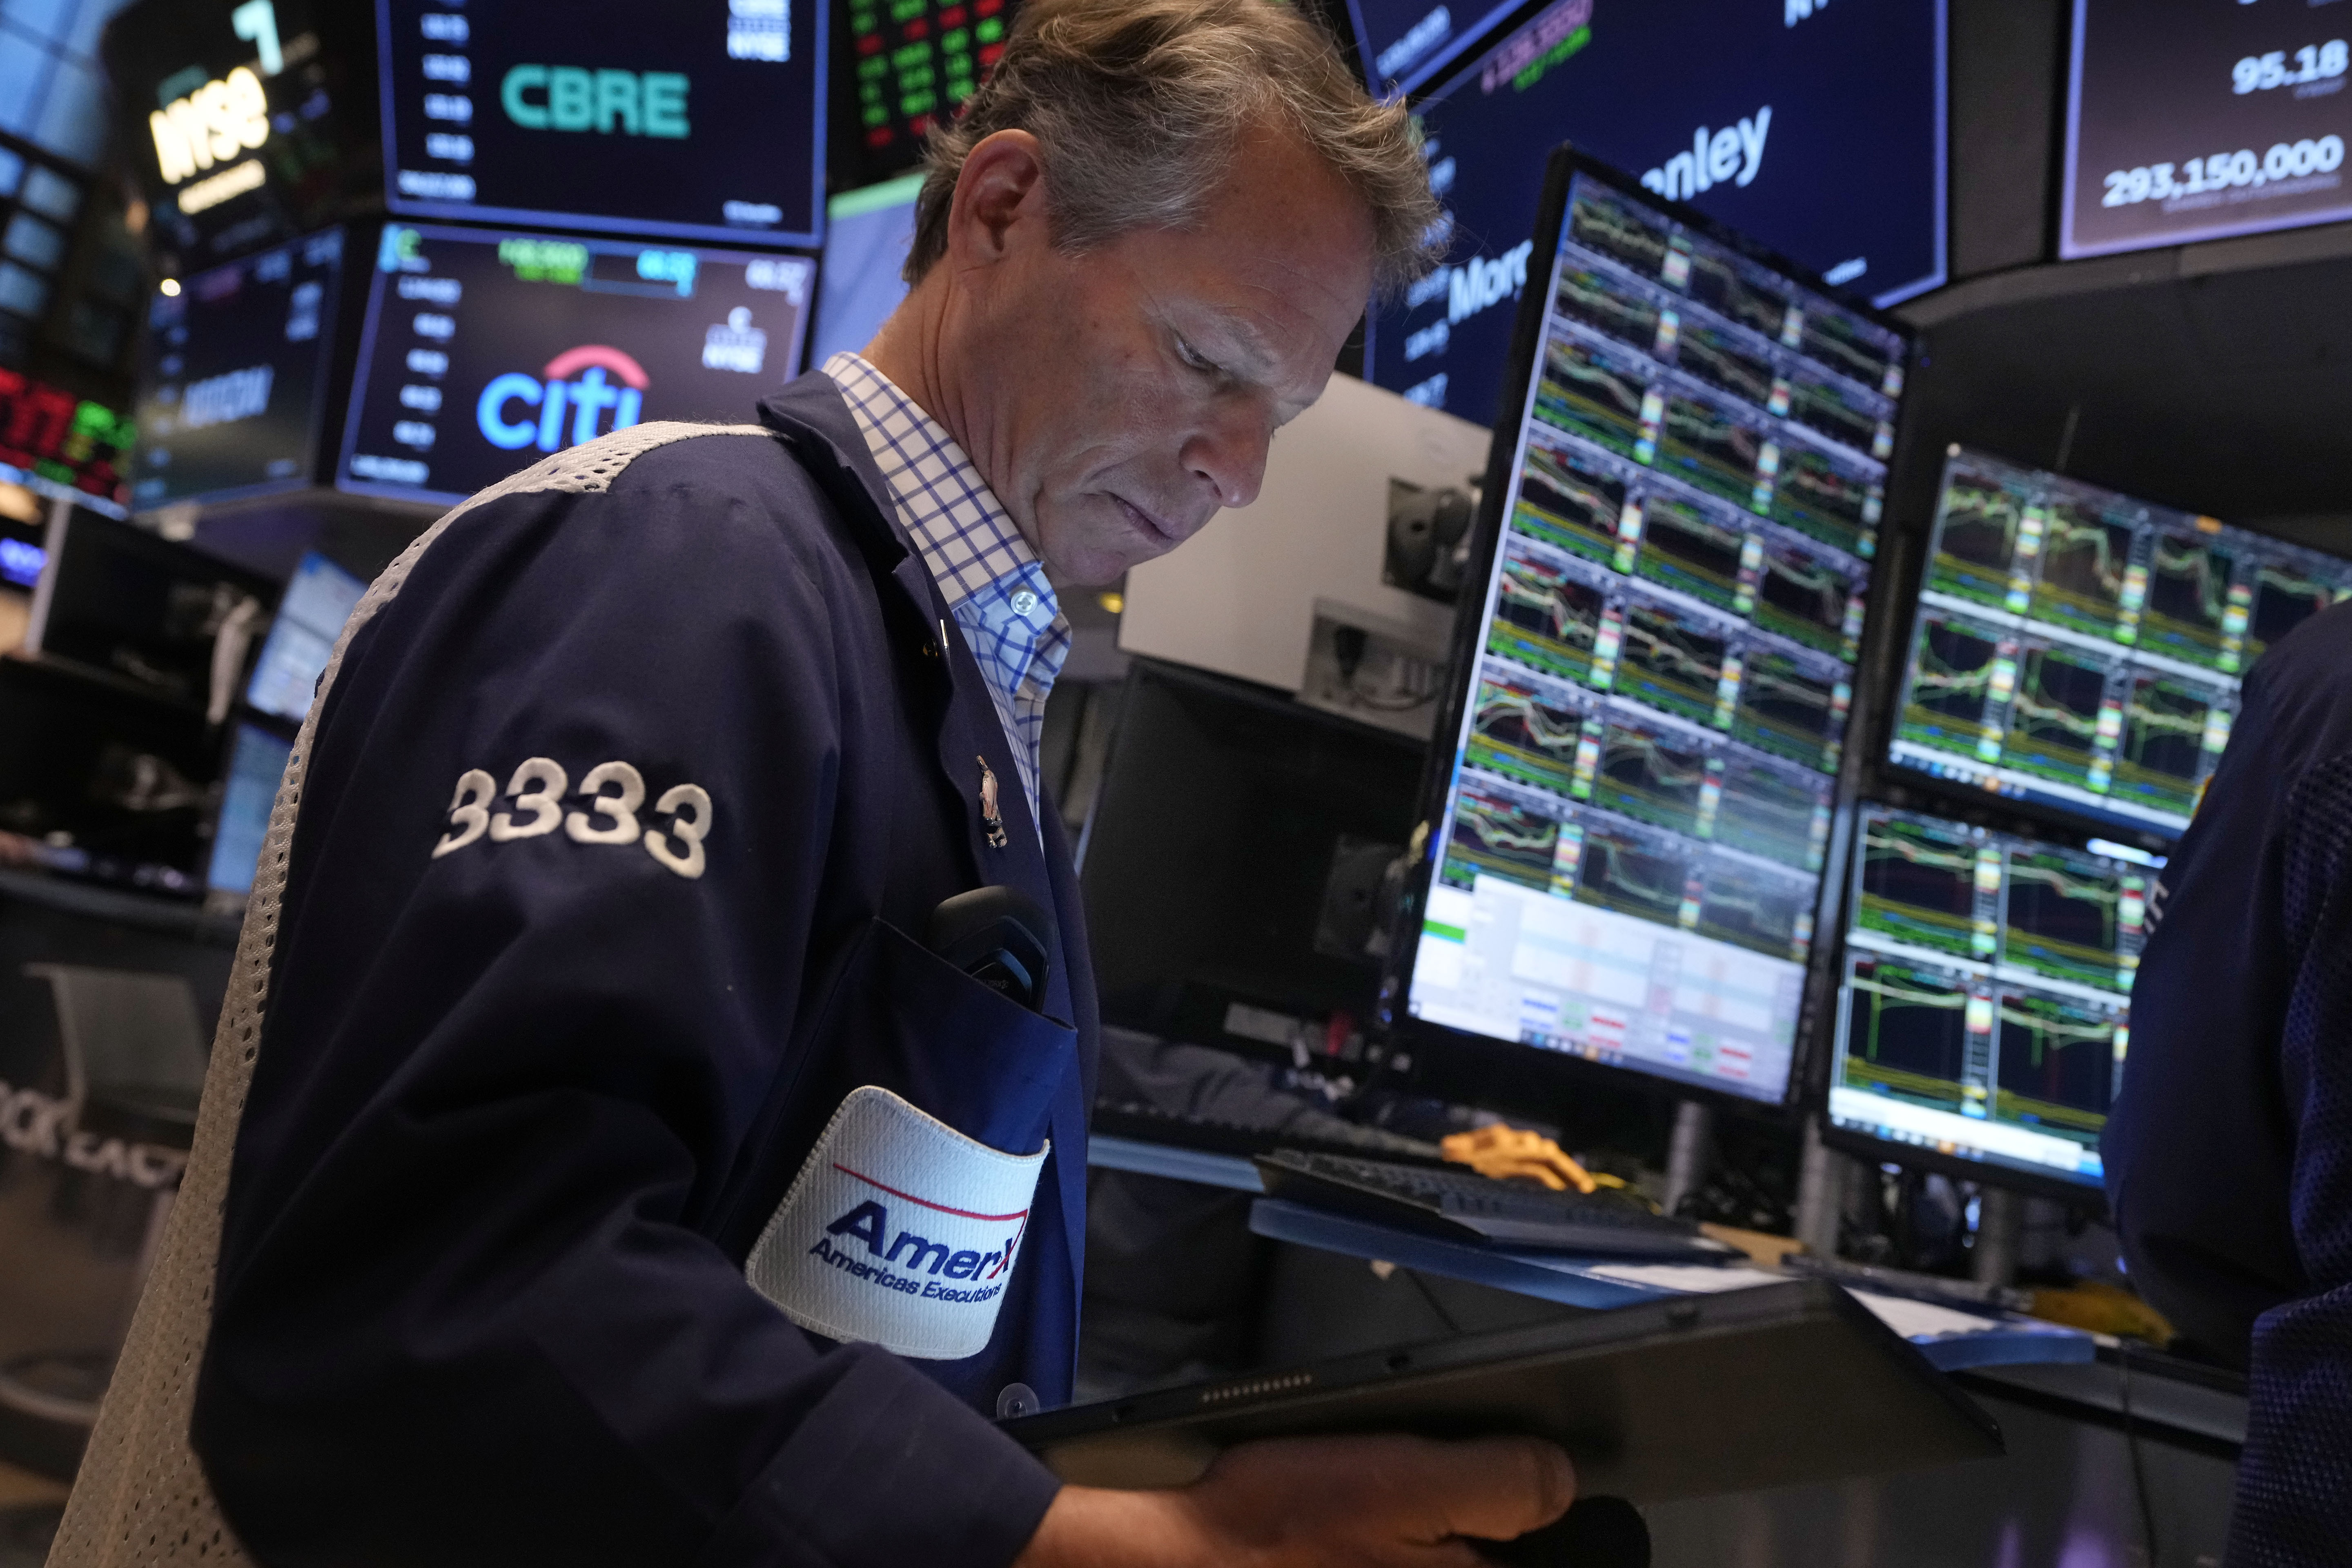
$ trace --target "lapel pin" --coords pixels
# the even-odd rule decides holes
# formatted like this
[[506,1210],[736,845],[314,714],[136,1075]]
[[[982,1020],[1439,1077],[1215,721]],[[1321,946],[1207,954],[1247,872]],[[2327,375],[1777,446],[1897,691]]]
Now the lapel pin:
[[989,847],[1003,850],[1009,842],[1001,815],[997,778],[983,758],[977,758],[981,774],[981,811]]

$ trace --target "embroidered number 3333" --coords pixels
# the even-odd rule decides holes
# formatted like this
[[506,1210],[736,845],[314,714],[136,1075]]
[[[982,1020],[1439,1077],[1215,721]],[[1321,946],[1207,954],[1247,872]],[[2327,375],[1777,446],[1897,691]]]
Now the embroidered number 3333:
[[432,851],[436,859],[487,838],[496,843],[541,837],[562,829],[572,841],[583,845],[622,847],[640,843],[655,860],[681,878],[698,879],[706,869],[705,842],[714,820],[709,793],[693,783],[672,785],[654,803],[653,815],[668,819],[658,826],[641,824],[638,815],[648,793],[641,772],[628,762],[609,761],[592,768],[581,781],[574,798],[583,807],[566,812],[562,804],[572,785],[565,769],[549,758],[536,757],[524,761],[513,773],[505,793],[512,809],[491,811],[499,791],[494,776],[480,769],[467,769],[458,779],[448,813],[451,828]]

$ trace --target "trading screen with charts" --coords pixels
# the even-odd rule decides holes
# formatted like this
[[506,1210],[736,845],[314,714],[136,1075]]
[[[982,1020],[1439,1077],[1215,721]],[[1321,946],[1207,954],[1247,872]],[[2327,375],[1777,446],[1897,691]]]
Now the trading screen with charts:
[[1895,763],[2098,822],[2176,836],[2183,830],[2226,744],[2243,676],[2270,644],[2313,614],[2352,594],[2352,563],[1954,447],[1948,454],[1890,753]]
[[1906,346],[1901,335],[1623,190],[1578,172],[1546,286],[1549,307],[1517,426],[1502,526],[1488,581],[1407,1005],[1421,1020],[1778,1103],[1787,1086]]
[[2149,894],[2162,861],[2115,846],[2102,855],[1883,806],[1864,806],[1859,824],[1829,1109],[1832,1129],[2096,1187],[2103,1176],[2099,1143],[2128,1044],[2128,999],[2146,930]]

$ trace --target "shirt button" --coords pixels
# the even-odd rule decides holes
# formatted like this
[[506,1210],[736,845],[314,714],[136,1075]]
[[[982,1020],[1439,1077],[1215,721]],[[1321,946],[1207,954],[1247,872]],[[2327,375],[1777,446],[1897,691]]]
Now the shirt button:
[[1037,1394],[1025,1384],[1016,1382],[1006,1385],[1000,1391],[996,1404],[997,1417],[1001,1420],[1035,1414],[1042,1408],[1042,1403]]
[[1035,609],[1039,602],[1038,595],[1032,591],[1023,588],[1011,596],[1010,605],[1014,613],[1025,618]]

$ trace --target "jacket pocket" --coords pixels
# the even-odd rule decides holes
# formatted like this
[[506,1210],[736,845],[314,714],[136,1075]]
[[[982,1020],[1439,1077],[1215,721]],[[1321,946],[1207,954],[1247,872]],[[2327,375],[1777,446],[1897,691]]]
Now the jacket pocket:
[[843,968],[774,1114],[755,1133],[717,1240],[734,1257],[744,1258],[830,1121],[856,1089],[869,1086],[882,1089],[964,1137],[1007,1155],[1030,1156],[1044,1147],[1055,1090],[1076,1068],[1077,1038],[1075,1029],[1024,1007],[961,972],[888,922],[872,919]]

